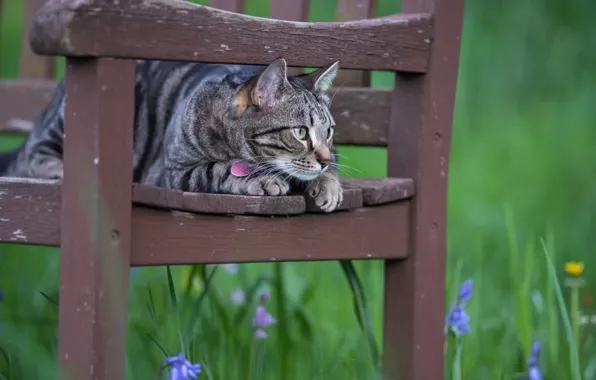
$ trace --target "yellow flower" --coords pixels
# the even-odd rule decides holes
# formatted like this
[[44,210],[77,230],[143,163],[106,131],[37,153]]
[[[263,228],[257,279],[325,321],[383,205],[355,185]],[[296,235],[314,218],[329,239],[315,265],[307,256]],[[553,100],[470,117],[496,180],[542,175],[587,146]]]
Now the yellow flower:
[[575,262],[571,261],[573,262],[567,262],[565,265],[565,272],[571,276],[576,277],[580,276],[583,272],[584,268],[584,263],[582,262]]

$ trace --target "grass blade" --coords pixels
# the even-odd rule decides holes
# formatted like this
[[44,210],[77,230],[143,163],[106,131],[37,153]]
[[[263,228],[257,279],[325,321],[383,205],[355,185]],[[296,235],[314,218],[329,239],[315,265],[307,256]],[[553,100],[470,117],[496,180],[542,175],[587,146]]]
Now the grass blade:
[[554,288],[560,312],[565,328],[566,337],[570,348],[572,372],[573,380],[581,380],[581,375],[579,363],[579,355],[578,355],[576,342],[574,342],[573,334],[567,308],[566,307],[562,292],[560,288],[560,284],[557,277],[556,270],[550,258],[544,239],[541,238],[541,242],[549,271],[554,283]]
[[280,365],[280,378],[283,379],[287,378],[288,364],[288,353],[290,345],[288,331],[288,322],[286,306],[285,291],[283,279],[283,268],[282,263],[277,262],[273,264],[274,268],[275,294],[275,300],[277,307],[278,341],[279,345]]
[[205,285],[201,293],[195,302],[193,306],[192,312],[188,322],[187,331],[187,336],[194,336],[194,328],[200,312],[202,303],[208,293],[210,286],[212,280],[218,267],[219,266],[214,266],[213,269],[207,277],[205,281]]
[[372,327],[372,324],[368,312],[365,294],[361,281],[351,261],[340,261],[343,270],[347,278],[353,295],[355,311],[369,344],[372,359],[372,363],[377,372],[378,378],[380,378],[380,369],[378,365],[379,358],[379,354]]
[[41,291],[38,292],[51,304],[57,309],[58,309],[58,303],[49,296],[43,292]]

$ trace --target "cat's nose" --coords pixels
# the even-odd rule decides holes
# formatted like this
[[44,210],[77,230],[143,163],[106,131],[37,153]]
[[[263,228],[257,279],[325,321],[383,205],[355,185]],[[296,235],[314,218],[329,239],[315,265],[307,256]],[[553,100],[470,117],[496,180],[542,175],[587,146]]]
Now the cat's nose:
[[330,165],[330,159],[321,157],[318,157],[317,160],[319,164],[320,164],[323,169]]

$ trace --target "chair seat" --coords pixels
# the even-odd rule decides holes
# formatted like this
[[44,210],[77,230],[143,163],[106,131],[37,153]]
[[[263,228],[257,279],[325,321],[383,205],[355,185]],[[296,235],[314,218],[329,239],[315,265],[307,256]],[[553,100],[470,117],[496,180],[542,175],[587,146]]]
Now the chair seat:
[[[323,214],[306,194],[283,196],[248,196],[217,194],[190,193],[137,184],[132,184],[133,212],[132,265],[188,264],[203,262],[286,261],[313,260],[402,258],[406,256],[409,226],[409,200],[414,194],[414,181],[406,178],[352,178],[342,180],[344,188],[344,200],[337,211]],[[60,246],[61,181],[0,177],[0,242],[7,243],[55,246]]]

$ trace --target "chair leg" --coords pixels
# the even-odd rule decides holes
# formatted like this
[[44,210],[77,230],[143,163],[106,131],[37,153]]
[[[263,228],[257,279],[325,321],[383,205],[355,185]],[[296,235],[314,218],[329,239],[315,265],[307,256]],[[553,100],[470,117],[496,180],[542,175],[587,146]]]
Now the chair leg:
[[444,266],[440,255],[433,255],[434,260],[417,261],[415,257],[404,260],[386,260],[385,265],[384,328],[384,380],[439,380],[444,378],[443,369],[443,333],[445,281]]
[[66,66],[66,85],[67,99],[65,117],[64,175],[62,185],[61,255],[59,314],[59,379],[96,380],[124,380],[126,372],[126,335],[128,307],[132,195],[131,175],[132,171],[132,146],[134,115],[134,96],[135,62],[106,59],[68,59]]

